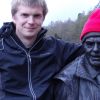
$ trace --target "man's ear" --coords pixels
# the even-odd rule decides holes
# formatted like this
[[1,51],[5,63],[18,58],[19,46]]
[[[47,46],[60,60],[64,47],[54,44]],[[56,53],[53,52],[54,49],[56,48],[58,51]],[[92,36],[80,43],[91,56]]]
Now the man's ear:
[[14,16],[12,16],[12,20],[15,25],[15,21],[16,17]]

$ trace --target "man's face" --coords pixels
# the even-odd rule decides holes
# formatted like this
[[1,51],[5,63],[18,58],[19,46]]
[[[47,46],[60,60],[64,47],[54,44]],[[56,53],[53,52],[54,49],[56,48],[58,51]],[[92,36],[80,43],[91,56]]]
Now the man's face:
[[[92,37],[88,37],[84,43],[84,45],[83,43],[86,53],[86,57],[90,64],[94,67],[100,67],[100,36],[96,36],[96,35]],[[100,33],[99,32],[99,34],[100,34]]]
[[15,22],[16,28],[16,33],[20,39],[23,38],[32,38],[36,37],[39,31],[40,31],[44,20],[43,11],[42,7],[38,6],[29,7],[27,6],[20,5],[18,8],[18,10],[14,16],[12,16],[13,20],[14,24]]

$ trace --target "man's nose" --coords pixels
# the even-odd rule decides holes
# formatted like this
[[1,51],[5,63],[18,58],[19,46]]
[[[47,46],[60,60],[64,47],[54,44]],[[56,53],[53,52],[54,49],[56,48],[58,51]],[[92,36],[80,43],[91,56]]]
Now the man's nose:
[[35,21],[34,17],[32,16],[30,16],[28,20],[28,23],[33,24]]
[[95,43],[94,46],[93,51],[95,51],[95,52],[99,50],[99,48],[98,43]]

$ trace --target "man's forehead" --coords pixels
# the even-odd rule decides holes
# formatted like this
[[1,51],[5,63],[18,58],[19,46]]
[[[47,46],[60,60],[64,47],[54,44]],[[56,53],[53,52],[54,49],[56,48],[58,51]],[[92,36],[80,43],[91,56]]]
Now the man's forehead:
[[98,36],[94,35],[96,36],[91,36],[86,38],[86,41],[96,42],[100,42],[100,36]]
[[83,40],[84,42],[87,38],[94,37],[92,38],[96,37],[100,37],[100,32],[90,32],[83,37]]
[[91,36],[94,35],[92,36],[99,35],[100,35],[100,32],[90,32],[85,36]]

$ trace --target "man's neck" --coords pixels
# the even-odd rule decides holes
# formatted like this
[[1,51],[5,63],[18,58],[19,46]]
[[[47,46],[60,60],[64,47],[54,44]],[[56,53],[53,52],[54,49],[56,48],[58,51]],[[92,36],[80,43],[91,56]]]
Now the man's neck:
[[38,36],[30,37],[25,37],[21,36],[23,37],[17,35],[21,42],[23,43],[26,48],[30,48],[33,44],[35,41],[37,37]]
[[21,39],[22,42],[26,48],[30,48],[33,44],[35,40],[33,39],[27,39],[23,38],[25,39]]

